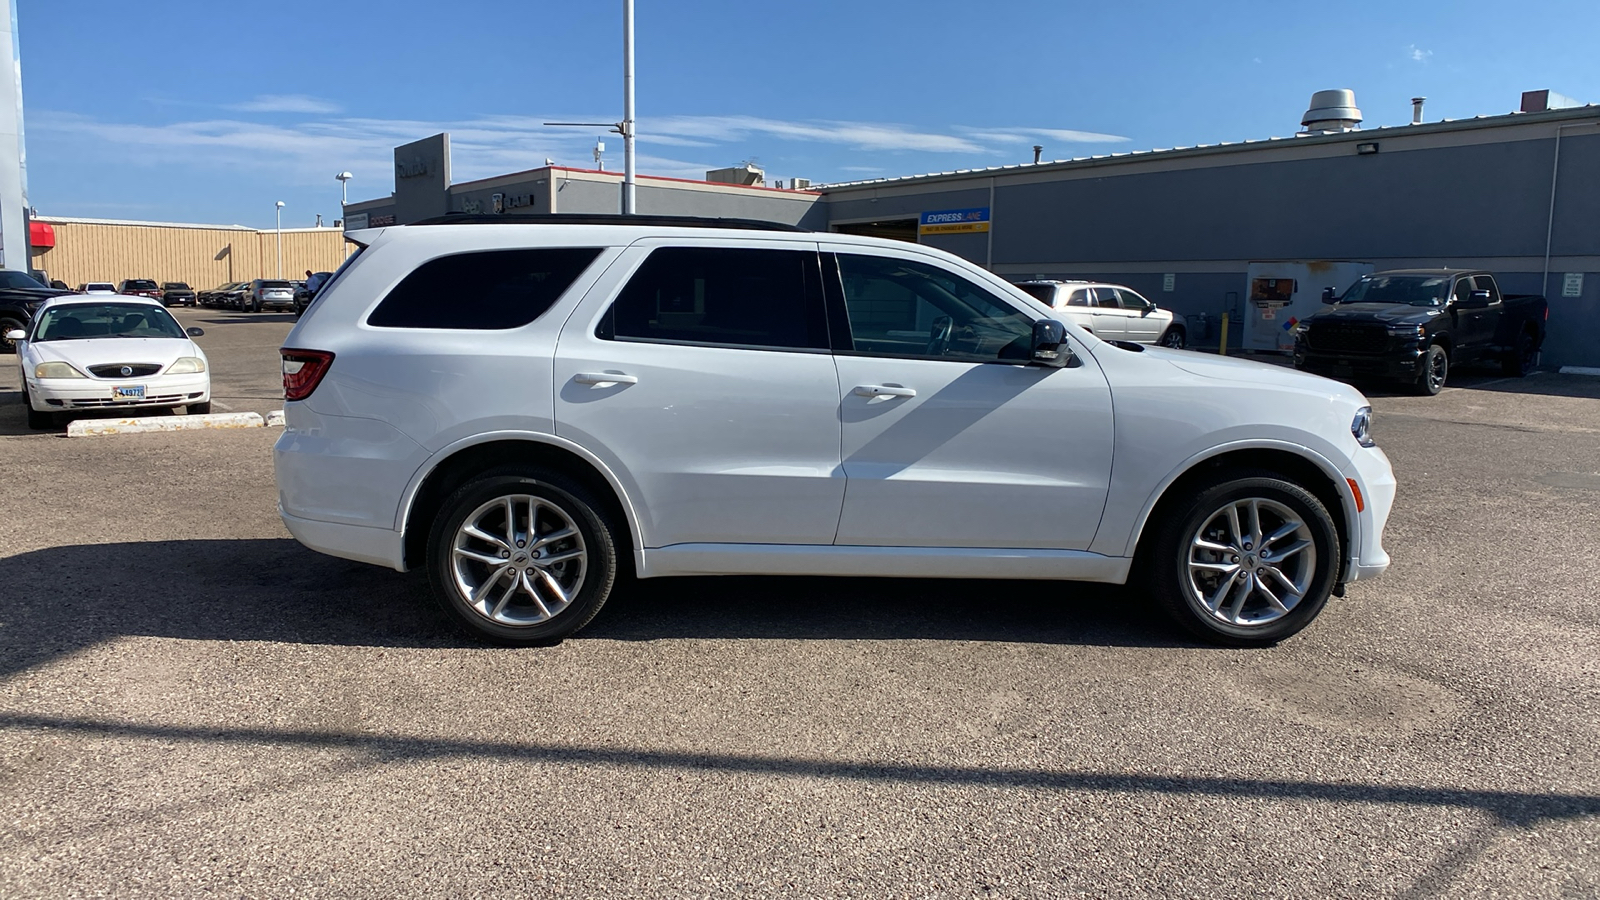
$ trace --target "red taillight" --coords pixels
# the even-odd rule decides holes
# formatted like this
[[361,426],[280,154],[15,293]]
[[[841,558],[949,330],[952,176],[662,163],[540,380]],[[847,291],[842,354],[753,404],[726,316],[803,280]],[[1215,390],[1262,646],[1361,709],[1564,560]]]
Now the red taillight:
[[335,355],[325,351],[294,349],[285,349],[281,351],[282,363],[282,373],[285,399],[289,401],[303,400],[312,394],[330,367]]

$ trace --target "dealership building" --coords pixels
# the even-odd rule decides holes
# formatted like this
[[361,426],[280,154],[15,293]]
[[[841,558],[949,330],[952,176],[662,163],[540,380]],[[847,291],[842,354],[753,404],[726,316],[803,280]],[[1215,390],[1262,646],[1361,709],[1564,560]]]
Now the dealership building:
[[[1222,314],[1230,316],[1232,346],[1269,350],[1284,348],[1292,321],[1317,307],[1322,289],[1353,271],[1428,266],[1483,268],[1496,274],[1506,293],[1543,293],[1551,301],[1544,365],[1600,367],[1600,105],[1579,106],[1545,90],[1525,93],[1518,113],[1423,123],[1419,101],[1414,124],[1362,130],[1353,95],[1319,91],[1292,137],[1133,152],[817,186],[798,190],[761,184],[759,171],[745,167],[711,173],[707,182],[641,176],[636,180],[638,213],[753,218],[816,229],[913,240],[950,251],[1014,281],[1042,278],[1103,280],[1124,284],[1190,319],[1191,344],[1217,343]],[[437,135],[396,149],[394,195],[346,206],[347,230],[410,222],[447,213],[615,213],[620,207],[622,174],[551,166],[460,184],[450,183],[448,135]]]

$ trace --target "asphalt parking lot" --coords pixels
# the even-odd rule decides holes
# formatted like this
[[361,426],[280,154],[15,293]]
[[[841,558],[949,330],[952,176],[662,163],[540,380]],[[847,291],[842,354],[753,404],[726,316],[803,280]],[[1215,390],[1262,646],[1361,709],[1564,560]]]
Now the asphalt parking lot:
[[[614,599],[588,629],[554,649],[492,650],[462,639],[431,604],[422,579],[317,555],[298,546],[277,521],[269,450],[277,428],[70,438],[25,429],[13,356],[0,359],[0,896],[949,896],[1594,897],[1600,888],[1600,379],[1542,373],[1521,381],[1466,374],[1436,399],[1374,393],[1375,434],[1402,482],[1386,543],[1396,563],[1385,578],[1352,586],[1307,632],[1271,650],[1224,650],[1189,643],[1126,591],[1046,583],[704,578],[638,584]],[[279,409],[276,350],[290,317],[189,310],[179,320],[205,328],[218,412]]]

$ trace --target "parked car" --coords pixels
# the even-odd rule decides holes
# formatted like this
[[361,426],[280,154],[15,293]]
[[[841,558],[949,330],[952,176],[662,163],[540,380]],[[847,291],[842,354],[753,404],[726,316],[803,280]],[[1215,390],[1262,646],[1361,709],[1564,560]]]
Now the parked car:
[[16,341],[29,427],[39,429],[55,427],[63,417],[82,409],[186,407],[190,413],[210,412],[210,383],[206,355],[191,338],[204,334],[198,327],[186,331],[158,301],[130,296],[105,297],[63,296],[45,302],[28,331],[14,330],[6,336]]
[[199,292],[198,298],[200,306],[208,308],[218,308],[224,306],[224,299],[228,292],[238,286],[239,282],[226,282],[212,289]]
[[1121,340],[1144,344],[1157,344],[1178,349],[1186,347],[1187,324],[1184,318],[1161,308],[1126,286],[1083,281],[1037,280],[1020,283],[1016,286],[1056,311],[1059,316],[1107,340]]
[[15,342],[4,336],[18,330],[26,330],[37,310],[48,300],[71,292],[46,287],[26,273],[12,270],[0,270],[0,352],[10,353],[15,351]]
[[181,306],[197,306],[197,294],[188,284],[181,282],[167,282],[161,284],[161,300],[166,307]]
[[162,300],[162,289],[155,281],[147,279],[125,279],[116,287],[116,293],[128,296],[142,296],[157,300]]
[[311,275],[295,293],[295,309],[297,315],[302,314],[312,301],[317,292],[326,281],[331,278],[333,273],[329,272],[316,272]]
[[287,425],[273,451],[283,521],[312,550],[399,569],[425,568],[442,607],[483,640],[519,644],[555,641],[593,619],[621,571],[647,577],[725,574],[1030,578],[1142,583],[1177,621],[1207,639],[1245,645],[1269,644],[1304,628],[1341,584],[1378,575],[1390,564],[1380,538],[1396,489],[1389,462],[1369,436],[1370,406],[1354,388],[1282,367],[1106,340],[1051,316],[1030,296],[981,268],[935,248],[865,237],[662,217],[595,216],[513,224],[497,217],[450,216],[374,233],[300,320],[282,346]]
[[88,282],[79,284],[76,290],[77,293],[99,294],[100,293],[113,294],[117,293],[117,286],[109,282]]
[[246,311],[259,312],[265,309],[280,309],[291,310],[295,309],[294,290],[289,281],[272,279],[257,279],[251,283],[244,302]]
[[1362,276],[1339,297],[1328,287],[1322,299],[1331,306],[1295,325],[1295,367],[1344,379],[1363,378],[1398,380],[1425,395],[1436,395],[1445,386],[1451,367],[1476,362],[1498,363],[1506,375],[1516,377],[1532,372],[1545,336],[1548,302],[1539,295],[1503,295],[1493,275],[1482,270],[1439,269],[1393,270]]
[[241,311],[246,311],[250,306],[252,282],[247,281],[236,283],[222,295],[220,305],[225,308]]

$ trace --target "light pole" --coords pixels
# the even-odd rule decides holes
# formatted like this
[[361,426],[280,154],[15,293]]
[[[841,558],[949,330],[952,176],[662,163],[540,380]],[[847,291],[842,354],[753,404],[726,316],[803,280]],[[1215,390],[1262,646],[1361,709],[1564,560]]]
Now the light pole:
[[[635,214],[635,160],[634,149],[635,127],[634,92],[634,0],[623,0],[624,30],[624,119],[619,123],[544,122],[548,126],[604,127],[622,136],[624,141],[624,177],[621,207],[624,214]],[[598,146],[596,160],[599,165],[598,153],[604,146]]]
[[334,177],[341,183],[341,218],[344,218],[344,212],[343,207],[348,204],[347,193],[348,181],[353,178],[353,173],[344,170]]
[[276,202],[276,229],[277,251],[277,277],[281,280],[283,276],[282,242],[281,221],[281,211],[285,204],[281,200]]

